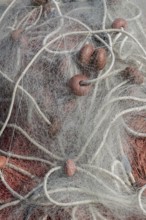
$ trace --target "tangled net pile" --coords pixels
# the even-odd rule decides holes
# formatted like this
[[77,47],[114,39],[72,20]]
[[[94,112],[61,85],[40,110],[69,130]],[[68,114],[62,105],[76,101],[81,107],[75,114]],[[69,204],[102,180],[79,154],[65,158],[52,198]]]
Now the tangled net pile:
[[142,220],[146,219],[146,199],[145,195],[146,183],[146,154],[143,150],[146,146],[146,91],[145,84],[146,37],[141,9],[130,0],[30,0],[13,0],[9,5],[3,4],[0,8],[0,137],[0,219],[7,220],[70,220]]

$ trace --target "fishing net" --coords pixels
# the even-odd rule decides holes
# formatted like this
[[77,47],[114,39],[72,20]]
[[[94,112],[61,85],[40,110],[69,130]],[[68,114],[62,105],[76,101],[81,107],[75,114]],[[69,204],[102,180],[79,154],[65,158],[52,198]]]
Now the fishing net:
[[11,1],[0,2],[0,131],[0,219],[7,220],[119,220],[142,220],[146,219],[146,126],[146,97],[145,78],[146,42],[145,25],[141,9],[131,0],[26,0],[15,0]]

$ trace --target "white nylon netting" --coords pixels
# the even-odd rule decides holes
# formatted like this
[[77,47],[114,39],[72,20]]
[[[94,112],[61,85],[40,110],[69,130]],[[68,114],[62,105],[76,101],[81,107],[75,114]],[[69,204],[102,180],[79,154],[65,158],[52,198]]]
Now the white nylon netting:
[[[0,10],[0,134],[0,155],[7,157],[7,162],[0,172],[1,186],[0,201],[1,219],[18,219],[63,220],[67,219],[78,220],[101,220],[113,220],[146,219],[146,200],[143,194],[146,185],[136,190],[134,186],[135,181],[130,163],[124,149],[129,146],[127,135],[129,134],[137,137],[146,137],[142,129],[136,130],[130,126],[132,120],[138,115],[143,116],[146,110],[145,68],[146,52],[145,48],[146,40],[145,27],[141,10],[136,4],[129,0],[117,1],[107,0],[51,0],[43,5],[37,1],[12,0],[9,4],[2,4]],[[88,65],[82,63],[80,59],[82,48],[86,45],[92,45],[95,51],[99,48],[105,49],[107,56],[106,65],[102,70],[98,70],[94,61],[95,56],[94,52]],[[69,80],[78,73],[88,77],[84,83],[92,87],[86,96],[78,96],[74,94],[69,86]],[[70,159],[75,163],[76,169],[74,175],[68,176],[65,171],[65,163]],[[126,19],[128,26],[125,28],[112,28],[112,22],[118,18]],[[135,69],[125,73],[125,69],[130,66]],[[23,184],[22,177],[18,173],[27,178]],[[18,181],[21,181],[21,186],[17,187]],[[12,215],[7,215],[9,209]]]

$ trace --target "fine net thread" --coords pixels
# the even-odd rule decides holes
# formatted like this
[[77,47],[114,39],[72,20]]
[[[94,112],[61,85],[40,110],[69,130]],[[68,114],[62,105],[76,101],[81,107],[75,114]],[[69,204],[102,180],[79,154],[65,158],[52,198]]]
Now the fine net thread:
[[[30,7],[25,11],[26,15],[21,21],[16,18],[7,31],[18,30],[22,25],[23,31],[31,39],[31,31],[34,36],[31,40],[39,40],[43,46],[36,51],[32,49],[28,52],[25,63],[23,64],[24,55],[21,47],[13,44],[17,57],[21,54],[20,59],[15,61],[16,69],[11,72],[11,67],[1,65],[1,69],[0,74],[3,81],[7,85],[6,94],[11,100],[7,110],[1,118],[1,126],[0,135],[2,139],[8,129],[12,130],[10,145],[6,152],[4,146],[0,149],[1,154],[7,156],[7,163],[5,169],[9,168],[21,174],[37,181],[36,186],[24,195],[23,195],[11,186],[5,179],[5,170],[3,169],[0,175],[1,181],[12,195],[13,199],[1,205],[0,210],[10,207],[20,205],[19,209],[21,214],[23,208],[32,205],[37,208],[42,206],[44,210],[43,219],[54,214],[61,207],[73,208],[69,212],[72,220],[81,219],[80,213],[83,208],[86,219],[110,219],[103,210],[97,204],[103,205],[105,209],[111,211],[113,215],[111,219],[127,219],[133,215],[138,213],[139,218],[144,219],[145,212],[145,199],[143,195],[145,188],[145,184],[138,193],[134,191],[132,186],[134,178],[130,169],[123,145],[126,131],[136,137],[145,137],[145,132],[135,131],[135,129],[130,127],[128,114],[145,112],[146,108],[143,89],[145,82],[140,86],[139,85],[129,86],[130,79],[121,82],[120,73],[128,64],[134,62],[134,65],[145,74],[145,66],[144,61],[146,54],[144,47],[137,37],[130,33],[131,30],[117,29],[113,29],[106,28],[106,20],[108,16],[112,22],[114,20],[108,12],[107,1],[99,1],[99,4],[103,11],[102,29],[94,30],[87,24],[71,16],[70,14],[77,11],[76,9],[64,15],[61,10],[61,5],[69,3],[60,2],[53,0],[51,3],[56,13],[54,18],[47,18],[45,22],[42,18],[43,10],[43,6],[39,6],[37,10]],[[43,132],[54,124],[51,121],[50,113],[52,114],[55,108],[60,107],[63,97],[54,92],[54,98],[56,102],[52,108],[48,110],[44,109],[44,104],[39,103],[39,98],[31,86],[35,72],[37,78],[37,70],[39,62],[47,60],[50,69],[50,73],[56,74],[52,67],[59,57],[62,56],[66,59],[70,60],[69,65],[65,71],[66,76],[62,76],[62,83],[58,79],[54,82],[50,75],[51,83],[56,83],[56,89],[74,75],[78,73],[79,67],[75,64],[74,59],[75,54],[82,48],[85,43],[94,42],[92,36],[104,46],[108,51],[109,60],[105,69],[100,71],[98,76],[84,82],[93,86],[93,90],[88,96],[82,97],[77,100],[77,107],[72,113],[62,116],[62,121],[63,127],[58,136],[51,142],[49,136]],[[16,158],[24,160],[37,161],[47,165],[48,169],[42,178],[38,178],[29,171],[24,169],[18,164],[11,162],[12,158]],[[33,156],[33,149],[30,155],[25,156],[15,153],[15,146],[13,146],[14,136],[15,132],[23,136],[32,146],[38,152],[39,156]],[[75,176],[71,177],[66,177],[63,170],[65,161],[71,157],[75,161],[77,170]],[[0,24],[3,31],[5,22],[9,21],[8,13],[19,7],[23,3],[20,1],[13,1],[7,8],[0,18]],[[132,6],[138,10],[138,14],[129,19],[129,22],[134,22],[141,32],[141,34],[145,39],[144,30],[139,20],[141,17],[141,10],[134,4],[127,0],[125,4]],[[73,146],[65,146],[67,141],[75,142],[70,137],[69,130],[74,133],[78,132],[78,138],[76,133],[73,137],[78,139]],[[77,45],[67,48],[68,37],[77,37]],[[124,56],[122,56],[122,51],[127,42],[132,45],[131,51],[124,51]],[[59,22],[59,26],[51,31],[52,22]],[[99,35],[104,33],[107,34],[108,43]],[[29,125],[35,126],[32,130],[27,127],[24,120],[28,120]],[[137,61],[135,61],[134,54],[129,58],[130,53],[136,53]],[[81,122],[73,128],[72,123],[77,123],[77,119]],[[33,13],[38,11],[37,15],[32,22]],[[132,95],[133,89],[137,89],[137,95]],[[63,95],[69,97],[70,93],[67,92]],[[71,25],[75,26],[75,31],[70,28]],[[118,135],[121,139],[121,147],[119,142]],[[61,30],[65,27],[66,34]],[[39,36],[38,28],[42,29]],[[52,206],[55,212],[51,213]],[[62,220],[66,217],[64,213]],[[48,19],[53,19],[50,23]],[[85,110],[85,106],[90,109]],[[42,68],[42,73],[42,77],[44,77]],[[47,136],[49,143],[47,145]],[[44,29],[48,28],[48,32]],[[37,85],[41,87],[41,83]],[[47,27],[48,22],[50,27]]]

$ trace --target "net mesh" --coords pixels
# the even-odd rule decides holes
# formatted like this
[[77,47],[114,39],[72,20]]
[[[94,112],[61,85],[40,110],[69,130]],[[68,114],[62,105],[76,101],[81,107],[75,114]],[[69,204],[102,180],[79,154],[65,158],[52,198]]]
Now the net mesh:
[[145,63],[146,56],[145,43],[146,34],[142,12],[138,5],[129,0],[120,1],[116,0],[34,0],[30,1],[14,0],[0,3],[0,131],[0,219],[14,220],[71,220],[144,220],[146,213],[146,202],[145,195],[146,183],[145,174],[146,170],[145,166],[146,158],[145,152],[146,142],[146,123],[145,118],[146,114]]

